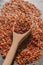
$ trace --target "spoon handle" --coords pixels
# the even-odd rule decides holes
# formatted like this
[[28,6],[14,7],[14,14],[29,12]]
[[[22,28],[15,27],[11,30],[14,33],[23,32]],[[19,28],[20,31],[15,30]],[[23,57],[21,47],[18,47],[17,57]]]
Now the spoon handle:
[[11,65],[12,61],[14,58],[18,45],[20,38],[19,38],[15,36],[14,38],[13,36],[13,41],[12,45],[10,49],[4,62],[3,65]]

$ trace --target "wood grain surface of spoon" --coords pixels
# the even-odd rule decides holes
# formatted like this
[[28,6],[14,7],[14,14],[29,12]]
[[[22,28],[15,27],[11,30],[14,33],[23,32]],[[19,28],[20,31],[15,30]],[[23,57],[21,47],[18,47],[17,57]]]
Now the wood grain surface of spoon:
[[30,35],[31,31],[31,28],[30,30],[23,34],[18,34],[14,32],[13,33],[13,42],[11,47],[9,51],[3,64],[4,65],[11,65],[11,64],[13,60],[17,49],[19,44],[20,43]]

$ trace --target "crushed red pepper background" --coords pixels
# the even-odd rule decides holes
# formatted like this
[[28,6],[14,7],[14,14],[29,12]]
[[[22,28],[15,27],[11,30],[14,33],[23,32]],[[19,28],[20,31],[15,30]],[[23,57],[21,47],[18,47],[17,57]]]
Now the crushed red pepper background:
[[[12,29],[13,27],[13,23],[16,23],[17,21],[17,23],[22,21],[19,20],[22,19],[25,23],[25,21],[26,21],[29,23],[31,21],[32,24],[33,22],[34,26],[34,28],[33,26],[32,31],[30,35],[27,39],[23,41],[21,45],[19,45],[16,55],[15,60],[13,61],[15,61],[20,65],[25,65],[27,63],[31,63],[37,60],[41,57],[42,53],[41,49],[42,51],[43,49],[43,19],[42,21],[40,14],[41,16],[40,10],[37,9],[34,4],[21,0],[10,0],[9,2],[4,4],[2,8],[0,14],[1,12],[0,17],[0,54],[5,58],[12,44],[13,38],[13,33]],[[24,33],[23,29],[21,30],[20,31],[17,27],[18,31],[17,29],[18,33]],[[26,20],[24,21],[24,19],[26,19]],[[14,28],[15,30],[15,25]],[[26,26],[26,28],[25,31],[27,28]]]

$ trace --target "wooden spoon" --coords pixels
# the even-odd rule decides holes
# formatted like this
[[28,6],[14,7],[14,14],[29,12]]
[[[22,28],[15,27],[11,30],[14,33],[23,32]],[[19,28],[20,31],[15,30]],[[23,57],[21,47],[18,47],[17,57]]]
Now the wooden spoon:
[[31,31],[31,28],[30,30],[23,34],[18,34],[14,32],[13,33],[13,42],[11,47],[9,51],[3,64],[4,65],[11,65],[11,64],[13,60],[17,49],[19,44],[20,43],[26,38],[30,35]]

